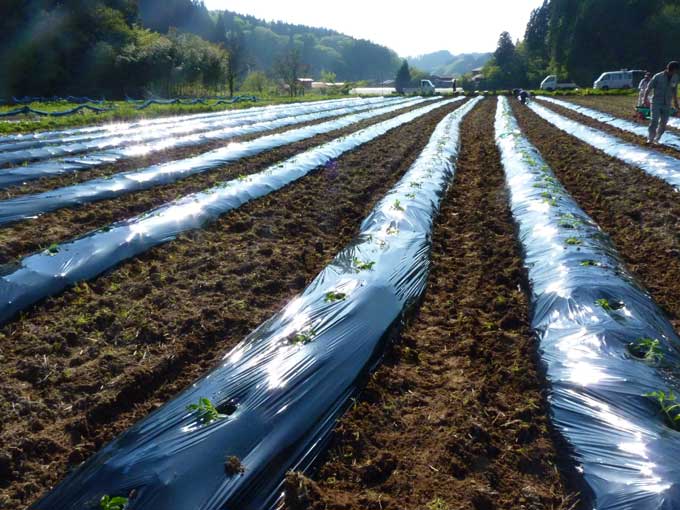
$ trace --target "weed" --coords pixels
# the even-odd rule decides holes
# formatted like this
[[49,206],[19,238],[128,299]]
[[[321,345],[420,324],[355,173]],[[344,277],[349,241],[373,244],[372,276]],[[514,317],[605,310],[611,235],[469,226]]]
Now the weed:
[[449,510],[449,507],[447,503],[442,499],[438,497],[437,497],[432,500],[426,504],[426,509],[429,510]]
[[389,235],[396,235],[399,231],[396,227],[390,226],[386,229],[386,234]]
[[120,496],[116,496],[112,497],[108,495],[103,495],[100,500],[100,510],[124,510],[126,507],[128,502],[128,498]]
[[569,237],[571,238],[566,239],[565,243],[568,245],[581,245],[582,243],[582,241],[577,238],[573,237]]
[[598,264],[596,261],[588,259],[589,260],[584,260],[580,262],[580,265],[586,267],[598,266]]
[[51,257],[59,252],[59,245],[56,243],[52,243],[46,250]]
[[405,197],[412,199],[416,198],[416,194],[414,193],[408,193],[404,195],[407,196]]
[[392,208],[399,211],[404,211],[403,207],[401,205],[400,200],[396,199],[393,204]]
[[248,176],[243,174],[239,174],[237,178],[240,181],[246,181],[248,178]]
[[628,350],[634,357],[646,360],[654,363],[663,360],[664,354],[660,346],[660,340],[648,338],[639,338],[628,345]]
[[667,422],[669,426],[676,430],[680,430],[680,404],[677,403],[676,397],[672,390],[668,392],[668,394],[661,390],[645,393],[644,396],[654,399],[664,414]]
[[345,293],[333,291],[330,291],[325,294],[325,302],[332,302],[345,300],[347,296]]
[[196,412],[200,421],[207,424],[224,417],[217,409],[211,401],[207,398],[201,396],[197,404],[193,404],[187,405],[187,411]]
[[416,188],[421,188],[423,184],[417,181],[414,181],[410,183],[410,186]]
[[376,262],[372,261],[365,262],[355,257],[353,259],[353,263],[356,269],[360,271],[363,270],[371,270]]

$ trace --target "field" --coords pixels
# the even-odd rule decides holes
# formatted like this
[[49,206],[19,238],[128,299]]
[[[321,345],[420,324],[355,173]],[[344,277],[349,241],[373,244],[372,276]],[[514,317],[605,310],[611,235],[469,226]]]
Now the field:
[[[253,102],[242,102],[212,106],[217,100],[207,100],[207,104],[174,104],[162,105],[154,104],[142,110],[136,109],[137,104],[118,100],[107,101],[103,104],[95,105],[112,111],[100,112],[84,111],[71,115],[60,117],[39,116],[34,114],[12,116],[4,118],[0,117],[0,135],[16,133],[28,133],[41,130],[61,129],[80,126],[150,118],[198,113],[216,112],[233,109],[244,109],[252,106]],[[316,101],[324,99],[331,99],[342,96],[311,94],[301,97],[259,96],[257,104],[261,105],[290,103],[304,101]],[[64,101],[35,102],[25,105],[35,110],[46,112],[63,112],[78,107],[79,103]],[[0,114],[15,110],[24,105],[0,105]]]
[[[223,112],[197,110],[183,119],[125,126],[121,133],[105,130],[34,134],[35,126],[23,125],[24,134],[0,138],[0,508],[99,508],[102,496],[124,497],[128,508],[265,508],[282,505],[289,510],[442,510],[634,508],[608,505],[613,498],[657,508],[677,503],[679,435],[671,390],[679,391],[677,370],[680,320],[680,206],[674,181],[680,174],[679,131],[672,127],[660,145],[648,147],[641,134],[594,119],[567,107],[578,104],[633,122],[631,96],[566,97],[567,105],[539,99],[527,107],[512,98],[355,98]],[[618,155],[598,147],[592,129],[627,148]],[[557,125],[550,113],[591,129],[581,136]]]

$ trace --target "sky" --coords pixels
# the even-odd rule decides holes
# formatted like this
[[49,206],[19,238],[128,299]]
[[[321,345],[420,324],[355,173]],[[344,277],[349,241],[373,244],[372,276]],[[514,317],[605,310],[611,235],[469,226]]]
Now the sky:
[[461,53],[494,51],[500,32],[508,31],[514,39],[522,38],[531,10],[539,6],[543,0],[474,0],[424,1],[347,0],[339,1],[307,0],[203,0],[208,9],[224,9],[255,16],[268,21],[283,21],[311,26],[330,28],[354,37],[367,39],[389,47],[402,56],[413,56],[440,50],[448,50],[455,54]]

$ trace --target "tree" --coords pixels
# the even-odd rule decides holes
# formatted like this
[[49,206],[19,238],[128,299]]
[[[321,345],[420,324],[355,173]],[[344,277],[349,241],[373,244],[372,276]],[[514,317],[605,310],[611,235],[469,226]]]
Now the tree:
[[515,46],[508,32],[502,32],[499,38],[497,48],[494,53],[495,62],[497,66],[504,70],[511,68],[514,63],[515,57]]
[[336,74],[332,72],[328,71],[322,70],[320,74],[320,80],[325,83],[335,83],[336,79]]
[[307,70],[307,66],[301,61],[301,52],[297,47],[290,45],[288,49],[277,58],[274,66],[276,75],[280,77],[287,86],[291,97],[297,96],[300,83],[298,80],[303,74]]
[[395,86],[397,93],[402,94],[404,93],[404,89],[410,85],[411,80],[411,76],[408,64],[405,58],[402,62],[402,64],[397,72],[395,79]]
[[253,71],[247,74],[240,89],[249,92],[256,92],[261,94],[266,91],[269,85],[269,81],[267,77],[264,72],[258,71]]
[[240,30],[236,29],[228,32],[225,36],[225,41],[224,45],[228,53],[227,71],[226,75],[229,92],[229,96],[233,98],[233,93],[235,89],[235,83],[242,75],[245,64],[245,49],[243,33]]

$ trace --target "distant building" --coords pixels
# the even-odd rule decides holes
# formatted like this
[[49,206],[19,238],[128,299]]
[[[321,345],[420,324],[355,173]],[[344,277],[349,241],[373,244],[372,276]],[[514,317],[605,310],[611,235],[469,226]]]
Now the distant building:
[[445,76],[431,75],[427,78],[431,81],[436,88],[451,88],[454,77],[450,76]]
[[342,87],[346,84],[343,82],[332,82],[334,83],[326,82],[321,82],[313,81],[311,87],[313,89],[324,89],[332,87]]
[[304,89],[312,89],[312,87],[314,80],[311,78],[298,78],[297,82],[302,85]]
[[472,81],[477,82],[481,81],[484,77],[482,73],[483,71],[483,67],[480,67],[476,68],[471,71],[473,76],[472,77]]

